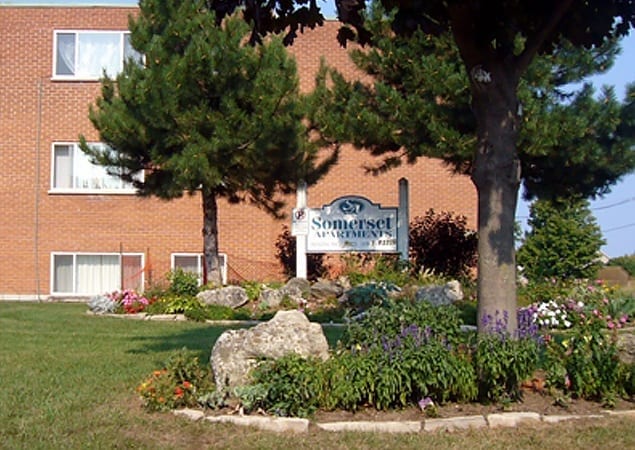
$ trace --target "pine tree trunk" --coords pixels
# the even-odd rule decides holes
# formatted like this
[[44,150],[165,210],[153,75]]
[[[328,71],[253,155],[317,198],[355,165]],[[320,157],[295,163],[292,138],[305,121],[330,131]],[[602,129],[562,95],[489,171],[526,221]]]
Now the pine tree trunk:
[[515,215],[520,178],[520,168],[516,145],[517,139],[518,103],[516,91],[517,81],[510,79],[503,66],[491,73],[492,77],[489,83],[473,84],[473,106],[478,125],[478,146],[473,165],[472,179],[477,189],[478,204],[478,329],[480,333],[493,331],[503,325],[514,335],[517,329],[516,267],[514,241]]
[[218,211],[216,195],[213,191],[209,192],[204,189],[202,191],[202,201],[204,221],[203,228],[204,251],[205,271],[206,276],[205,283],[212,283],[217,286],[222,285],[222,279],[220,269],[218,250]]

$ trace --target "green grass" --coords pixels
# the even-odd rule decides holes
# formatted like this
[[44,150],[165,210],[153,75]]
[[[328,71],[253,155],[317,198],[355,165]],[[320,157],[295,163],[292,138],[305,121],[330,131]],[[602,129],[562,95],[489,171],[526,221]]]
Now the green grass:
[[[0,449],[21,449],[198,448],[327,448],[331,449],[398,448],[635,448],[635,436],[632,419],[615,419],[511,430],[481,430],[457,433],[404,436],[347,433],[337,434],[313,431],[306,436],[278,435],[247,429],[192,422],[166,414],[144,412],[134,390],[137,384],[153,370],[158,368],[170,353],[185,346],[200,353],[201,361],[206,363],[213,344],[224,328],[191,322],[164,322],[128,320],[86,315],[86,306],[78,304],[0,303]],[[329,328],[330,341],[335,342],[339,328]]]

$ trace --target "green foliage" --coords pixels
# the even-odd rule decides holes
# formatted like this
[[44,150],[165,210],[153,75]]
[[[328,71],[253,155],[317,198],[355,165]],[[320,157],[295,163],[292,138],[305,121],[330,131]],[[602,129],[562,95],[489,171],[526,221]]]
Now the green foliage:
[[198,355],[184,348],[171,354],[167,360],[162,370],[156,370],[137,387],[137,391],[143,400],[145,408],[151,411],[165,411],[177,408],[197,406],[197,396],[214,389],[210,382],[211,376],[208,370],[200,366]]
[[477,259],[477,236],[475,232],[467,228],[467,220],[465,216],[455,216],[449,212],[436,213],[432,208],[421,217],[416,217],[410,224],[409,236],[410,256],[414,271],[418,272],[424,269],[432,269],[435,273],[454,278],[467,278],[476,267]]
[[547,383],[554,392],[564,398],[571,396],[592,400],[603,401],[608,407],[613,404],[618,395],[622,395],[629,382],[625,366],[619,361],[617,349],[617,330],[626,326],[628,318],[619,299],[612,288],[601,284],[591,285],[576,283],[564,299],[557,298],[549,303],[537,304],[535,322],[553,330],[564,327],[565,331],[553,331],[553,335],[546,334],[545,366],[547,373]]
[[[372,83],[350,82],[335,70],[324,67],[319,76],[314,103],[315,120],[338,138],[368,149],[384,158],[376,170],[383,171],[424,156],[440,159],[460,173],[473,174],[477,144],[477,123],[486,116],[473,108],[475,99],[481,93],[472,91],[469,77],[453,36],[448,33],[426,32],[426,27],[395,36],[395,26],[401,19],[385,12],[377,2],[370,2],[364,26],[373,37],[371,47],[352,51],[351,57],[357,67],[372,77]],[[522,72],[522,78],[514,90],[522,107],[522,114],[518,119],[518,140],[512,144],[518,153],[526,198],[551,198],[555,196],[584,198],[605,193],[608,187],[635,168],[635,154],[631,151],[635,134],[633,127],[634,98],[629,91],[623,103],[618,102],[612,90],[604,91],[598,98],[590,85],[582,84],[586,77],[607,71],[619,49],[615,39],[610,39],[591,49],[583,49],[563,40],[546,55],[537,56]],[[506,70],[512,70],[508,59],[497,61]],[[576,83],[581,87],[571,93],[569,87]],[[511,51],[517,41],[505,48],[498,51]],[[489,54],[491,41],[487,41],[485,54]],[[516,29],[506,36],[518,36]],[[490,108],[497,108],[489,96]],[[412,9],[405,16],[410,21]],[[508,23],[518,24],[516,18]],[[473,68],[474,61],[466,63]],[[568,94],[563,93],[566,84]]]
[[556,202],[541,200],[533,203],[530,208],[530,217],[528,223],[531,227],[517,253],[517,262],[523,269],[523,273],[529,280],[538,281],[547,278],[567,279],[594,278],[599,267],[598,257],[601,247],[604,243],[600,229],[590,211],[588,201],[560,201]]
[[522,382],[530,377],[538,367],[539,345],[534,339],[528,338],[512,339],[505,333],[484,333],[477,336],[474,357],[474,364],[478,380],[479,400],[487,402],[498,402],[508,400],[517,401],[522,399],[520,388]]
[[202,307],[199,301],[195,297],[175,295],[176,294],[166,294],[147,307],[146,312],[149,314],[183,314],[198,309]]
[[575,282],[571,280],[563,280],[554,278],[549,279],[535,280],[529,280],[528,283],[520,285],[518,293],[519,297],[518,302],[519,306],[525,306],[536,303],[547,302],[554,299],[564,299],[571,294],[574,288]]
[[264,287],[263,283],[251,281],[247,281],[240,284],[245,290],[247,295],[250,302],[256,301],[259,297]]
[[379,279],[383,283],[387,283],[396,286],[404,286],[413,280],[407,263],[400,260],[397,255],[371,254],[353,254],[346,254],[341,257],[345,264],[346,269],[346,273],[352,285],[359,285],[369,283],[376,283]]
[[635,362],[627,365],[624,371],[624,378],[623,383],[626,394],[632,397],[635,397]]
[[631,277],[635,277],[635,253],[630,255],[626,255],[614,258],[609,261],[609,265],[615,266],[619,266],[623,268],[628,272]]
[[433,336],[441,336],[451,345],[458,344],[462,333],[460,329],[461,322],[458,309],[452,306],[442,307],[436,307],[427,302],[414,302],[407,299],[392,301],[388,301],[382,306],[374,306],[370,308],[356,320],[350,322],[342,338],[342,344],[348,348],[353,348],[358,345],[364,346],[381,345],[383,339],[392,339],[399,335],[405,328],[414,325],[423,329],[428,329]]
[[168,273],[167,277],[169,284],[168,292],[177,296],[192,297],[197,295],[199,291],[199,279],[197,274],[185,271],[182,269],[178,268]]
[[240,405],[243,413],[247,413],[248,414],[267,407],[267,397],[268,393],[267,388],[264,384],[251,384],[253,385],[238,386],[233,389],[233,395],[240,401]]
[[382,282],[372,282],[370,283],[358,285],[350,289],[346,293],[346,298],[343,304],[346,307],[356,312],[359,312],[367,309],[373,306],[384,306],[390,301],[390,293],[399,291],[398,287],[390,283]]
[[[295,276],[296,272],[296,237],[292,236],[288,226],[284,225],[282,231],[275,242],[276,252],[276,257],[282,265],[285,275],[289,277]],[[314,280],[321,276],[325,273],[325,268],[323,264],[323,254],[307,254],[307,279]]]
[[592,316],[581,323],[576,324],[572,329],[560,336],[555,336],[548,339],[546,354],[547,382],[550,387],[566,395],[572,395],[578,398],[603,401],[610,407],[617,397],[624,392],[624,382],[623,367],[618,358],[617,346],[612,336],[606,332],[605,323]]
[[318,409],[320,396],[322,394],[324,381],[318,360],[303,358],[295,354],[290,354],[276,360],[267,360],[258,365],[252,372],[254,382],[259,392],[266,392],[266,399],[261,400],[266,410],[278,416],[288,416],[309,417]]

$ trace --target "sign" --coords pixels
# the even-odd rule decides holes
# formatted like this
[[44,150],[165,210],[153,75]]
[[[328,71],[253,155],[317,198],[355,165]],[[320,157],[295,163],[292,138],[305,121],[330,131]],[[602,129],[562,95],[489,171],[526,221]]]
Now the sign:
[[[307,253],[340,252],[350,251],[371,252],[397,252],[398,223],[397,208],[393,207],[382,207],[361,196],[346,196],[335,199],[332,203],[325,205],[320,209],[307,209],[308,215],[306,224],[307,228]],[[294,221],[296,211],[294,209]]]
[[304,207],[300,207],[298,208],[294,208],[292,214],[292,219],[291,236],[305,236],[308,234],[309,226],[309,219],[308,208]]

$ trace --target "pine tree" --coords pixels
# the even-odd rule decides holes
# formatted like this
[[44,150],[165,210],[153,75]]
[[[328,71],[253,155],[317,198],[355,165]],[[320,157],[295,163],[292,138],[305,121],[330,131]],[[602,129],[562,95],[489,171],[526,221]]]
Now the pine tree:
[[523,274],[530,280],[540,282],[548,278],[567,279],[576,279],[595,278],[600,265],[598,257],[601,247],[604,243],[601,232],[589,207],[589,202],[585,200],[570,201],[564,200],[538,200],[531,205],[528,225],[532,228],[526,234],[522,245],[519,249],[517,255],[518,264],[523,268]]
[[81,136],[82,150],[111,173],[133,183],[140,195],[171,199],[180,197],[185,193],[201,195],[203,215],[203,245],[208,280],[218,284],[221,280],[218,253],[218,199],[224,198],[231,202],[251,202],[278,216],[283,203],[279,194],[292,192],[300,179],[313,184],[333,164],[337,156],[335,151],[317,165],[318,144],[310,139],[307,127],[303,122],[305,101],[300,94],[295,61],[288,55],[280,38],[271,36],[260,46],[248,45],[249,26],[241,19],[232,16],[218,22],[204,0],[142,0],[138,18],[130,20],[131,45],[145,57],[143,65],[129,61],[116,79],[104,78],[100,97],[90,111],[90,119],[109,149],[91,148]]

